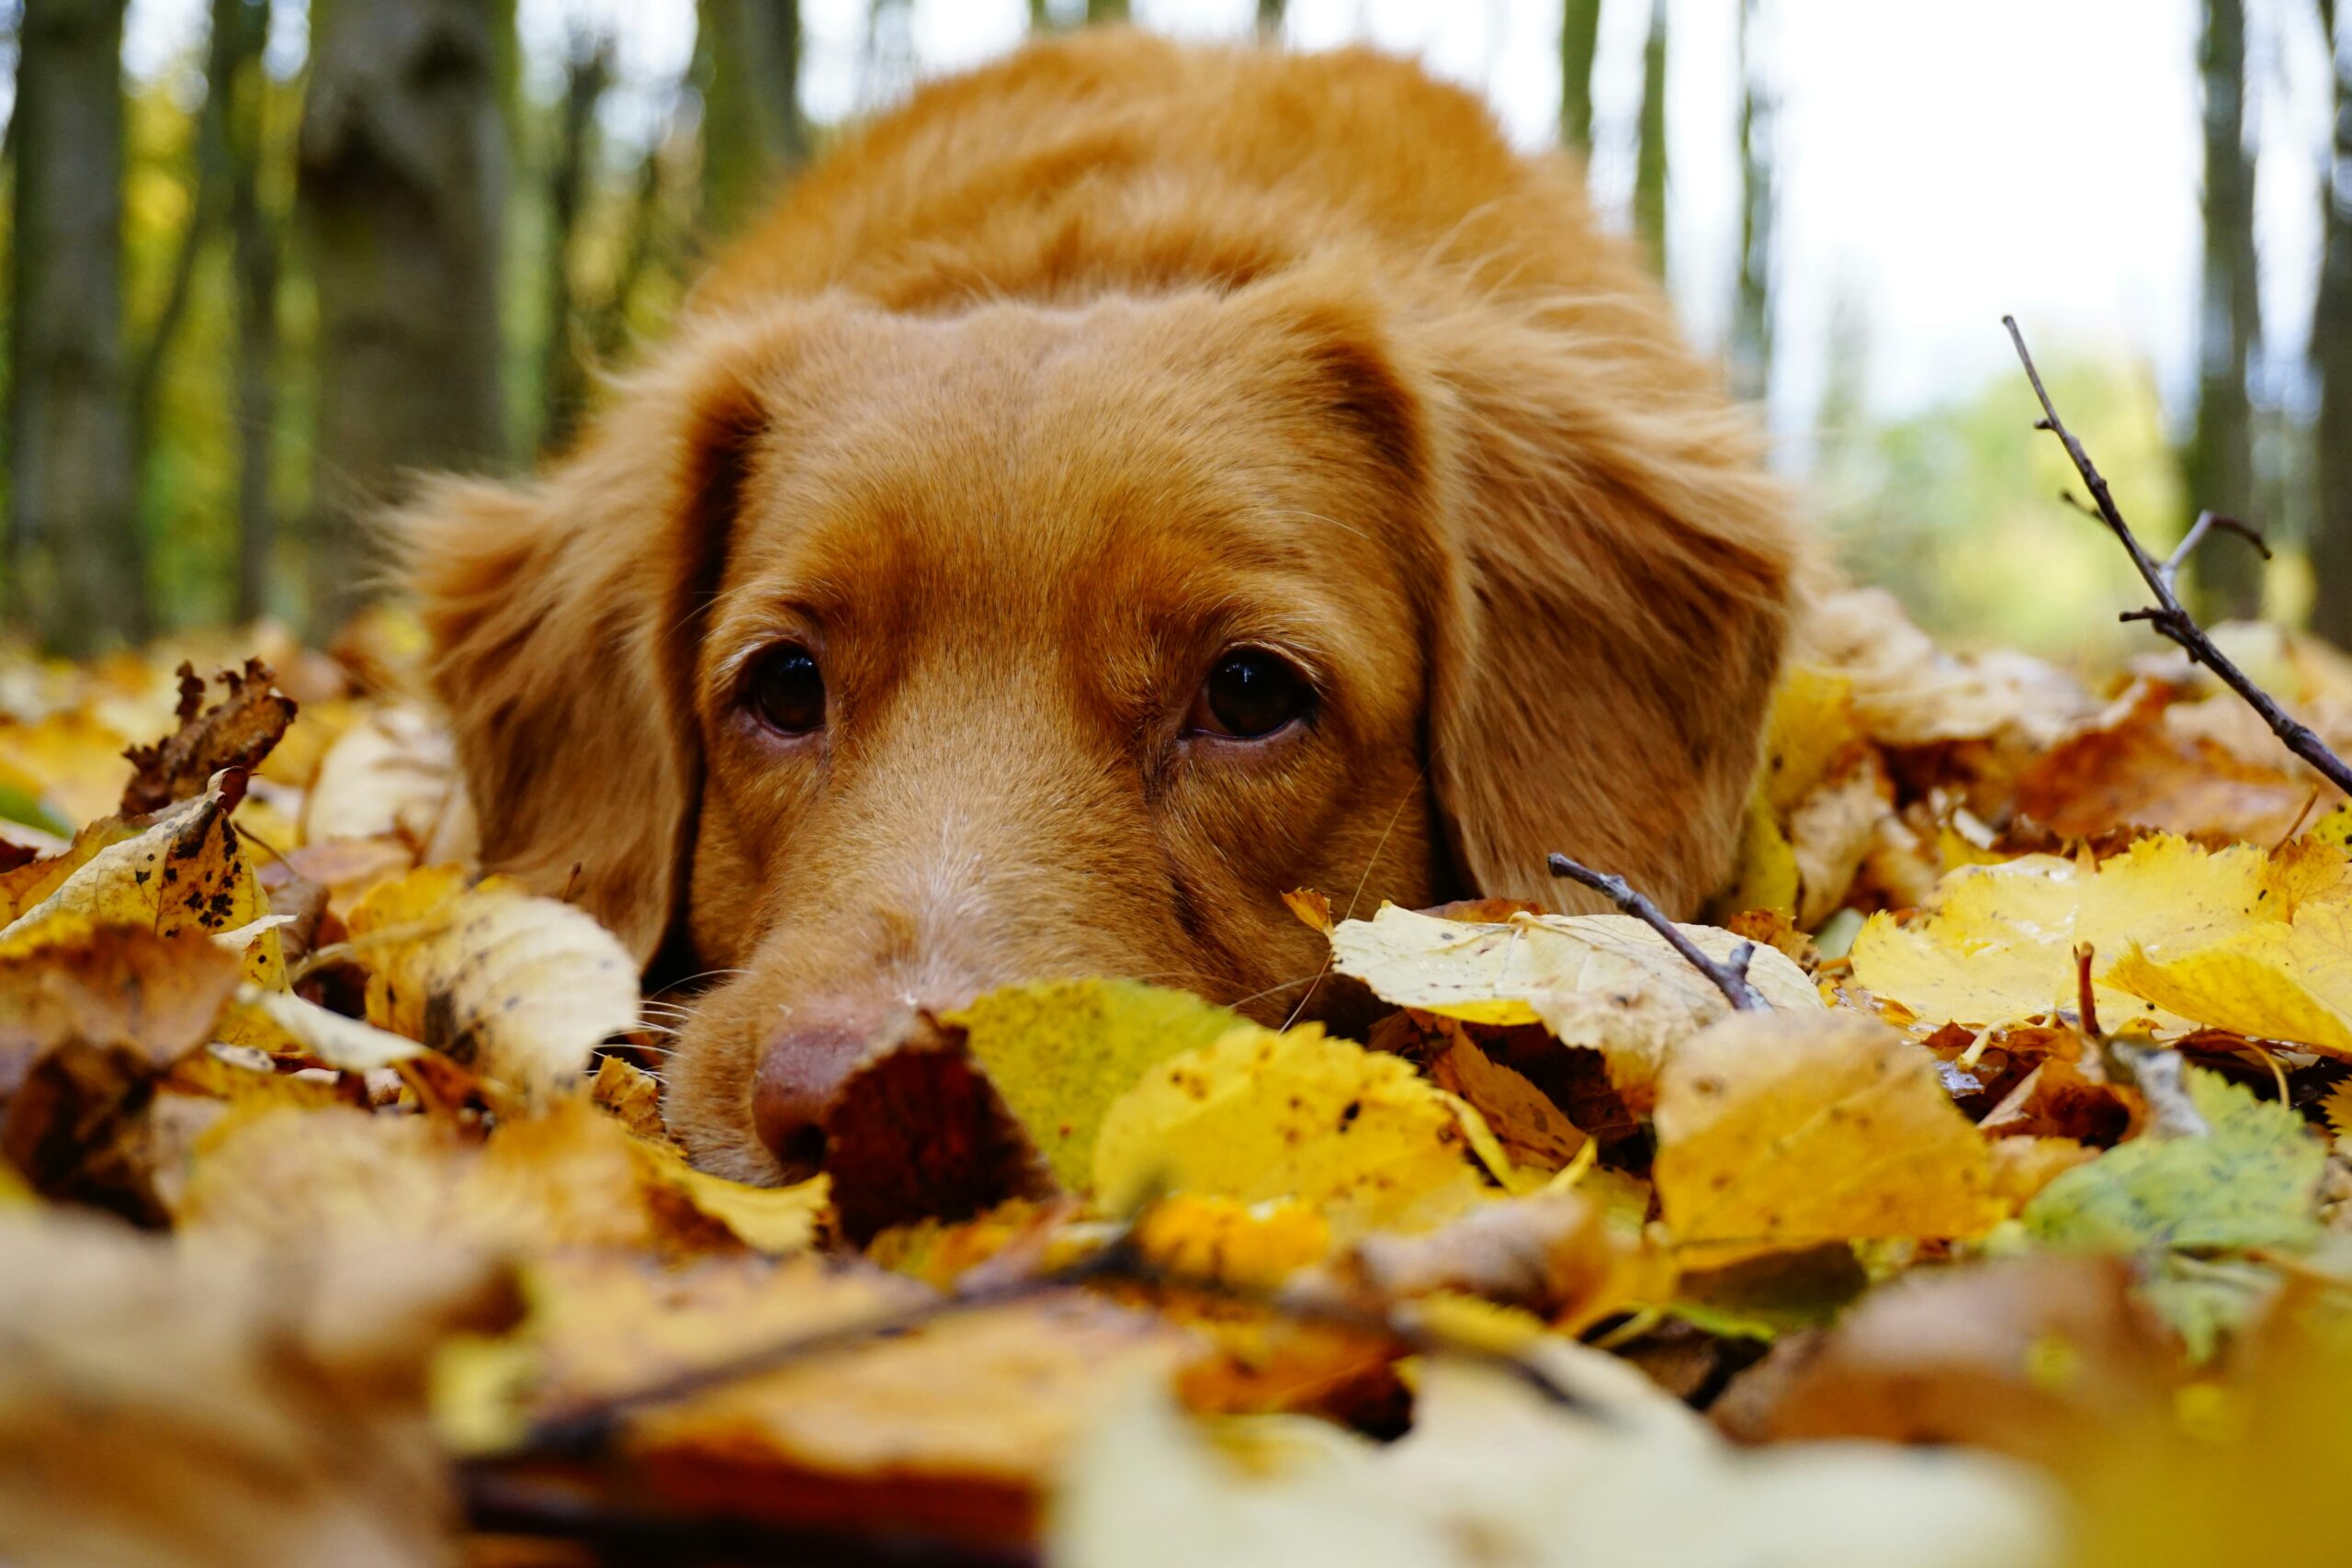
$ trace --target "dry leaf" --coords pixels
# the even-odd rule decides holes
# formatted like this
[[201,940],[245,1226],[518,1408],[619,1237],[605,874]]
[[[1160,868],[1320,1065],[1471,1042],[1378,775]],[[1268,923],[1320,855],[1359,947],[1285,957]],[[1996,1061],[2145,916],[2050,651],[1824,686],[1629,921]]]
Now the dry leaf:
[[[1650,1103],[1657,1073],[1674,1045],[1730,1011],[1723,994],[1642,921],[1624,916],[1519,916],[1505,923],[1470,925],[1384,905],[1372,921],[1346,920],[1333,935],[1334,967],[1363,982],[1388,1002],[1469,1022],[1493,1025],[1542,1024],[1565,1043],[1598,1048],[1608,1061],[1611,1081],[1637,1111]],[[1773,1006],[1818,1012],[1823,1006],[1811,981],[1783,953],[1760,947],[1750,961],[1749,979]],[[1683,931],[1711,958],[1727,958],[1741,940],[1715,928],[1685,925]]]
[[445,1462],[424,1421],[427,1362],[436,1344],[458,1330],[495,1330],[514,1319],[519,1304],[503,1271],[464,1250],[425,1246],[344,1247],[315,1235],[298,1250],[266,1256],[189,1249],[63,1217],[0,1215],[0,1321],[8,1325],[9,1353],[0,1357],[0,1558],[62,1568],[238,1568],[259,1562],[416,1568],[449,1562],[456,1502]]
[[446,729],[424,709],[406,706],[377,708],[346,729],[327,750],[306,794],[300,829],[305,845],[346,839],[398,838],[422,853],[437,852],[436,837],[450,812],[457,777],[453,746]]
[[1978,1235],[2000,1218],[1984,1142],[1944,1093],[1932,1055],[1884,1026],[1858,1014],[1746,1013],[1720,1021],[1677,1050],[1660,1080],[1654,1176],[1665,1221],[1679,1245],[1718,1258],[1863,1237],[1946,1238]]
[[297,716],[297,705],[275,687],[275,671],[258,659],[247,659],[242,674],[225,670],[219,678],[227,689],[221,702],[207,707],[203,701],[206,684],[188,662],[179,665],[179,699],[175,731],[156,744],[131,748],[126,755],[135,773],[123,790],[119,809],[125,816],[145,815],[203,794],[215,773],[232,768],[249,774],[260,766]]
[[1154,1067],[1103,1116],[1092,1167],[1096,1201],[1111,1213],[1126,1213],[1156,1191],[1193,1192],[1254,1203],[1292,1199],[1321,1210],[1336,1235],[1348,1236],[1372,1229],[1425,1229],[1476,1201],[1481,1190],[1461,1111],[1403,1060],[1327,1037],[1314,1025],[1278,1033],[1245,1023],[1209,1046],[1195,1048]]
[[2015,1467],[1975,1456],[1834,1447],[1747,1453],[1730,1449],[1632,1370],[1584,1348],[1552,1342],[1539,1351],[1547,1376],[1579,1392],[1600,1416],[1567,1409],[1499,1372],[1437,1359],[1423,1368],[1413,1431],[1384,1446],[1345,1433],[1286,1426],[1268,1434],[1250,1469],[1217,1450],[1165,1400],[1138,1393],[1080,1448],[1049,1538],[1051,1560],[1072,1568],[1136,1568],[1216,1563],[1222,1568],[1464,1568],[1501,1562],[1544,1568],[1610,1564],[1719,1568],[1799,1562],[1815,1568],[2030,1568],[2059,1562],[2060,1515],[2052,1492]]
[[495,878],[466,890],[457,868],[435,866],[379,886],[355,907],[350,922],[352,953],[367,970],[368,1021],[422,1043],[530,1100],[561,1093],[583,1077],[596,1046],[639,1023],[638,966],[617,940],[582,911]]

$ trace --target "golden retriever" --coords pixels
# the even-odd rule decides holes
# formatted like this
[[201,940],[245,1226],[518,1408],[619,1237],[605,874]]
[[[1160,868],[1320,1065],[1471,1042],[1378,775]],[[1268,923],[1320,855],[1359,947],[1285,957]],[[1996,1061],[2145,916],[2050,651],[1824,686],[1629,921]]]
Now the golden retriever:
[[710,976],[668,1073],[667,1114],[699,1163],[735,1178],[774,1182],[820,1160],[824,1100],[886,1018],[1023,978],[1111,974],[1182,986],[1272,1021],[1316,1007],[1325,943],[1283,908],[1284,889],[1321,888],[1343,912],[1478,894],[1575,905],[1545,872],[1545,851],[1567,851],[1686,910],[1724,874],[1806,548],[1748,419],[1731,406],[1627,243],[1598,231],[1569,162],[1514,154],[1475,98],[1379,54],[1191,47],[1125,30],[1083,33],[932,86],[832,150],[700,282],[672,336],[616,387],[576,449],[526,488],[442,480],[401,521],[488,865],[578,900],[650,963],[659,952]]

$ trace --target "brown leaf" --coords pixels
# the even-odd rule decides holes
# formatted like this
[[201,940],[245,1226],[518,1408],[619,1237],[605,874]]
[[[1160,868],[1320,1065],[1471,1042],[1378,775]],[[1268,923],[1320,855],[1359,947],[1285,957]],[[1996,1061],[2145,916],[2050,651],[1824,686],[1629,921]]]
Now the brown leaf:
[[258,659],[247,659],[242,673],[225,670],[217,677],[227,690],[223,699],[209,707],[202,705],[206,684],[185,661],[178,668],[180,695],[175,732],[154,744],[130,748],[125,753],[135,772],[124,789],[119,810],[125,816],[145,815],[203,793],[211,775],[225,768],[253,772],[281,739],[298,713],[297,704],[276,687],[273,669]]
[[1430,1077],[1439,1087],[1460,1097],[1479,1111],[1514,1165],[1543,1172],[1557,1171],[1568,1164],[1590,1140],[1564,1111],[1521,1073],[1494,1060],[1453,1020],[1433,1019],[1448,1043],[1429,1062]]
[[2098,725],[2068,739],[2041,759],[2018,782],[2017,809],[2065,839],[2093,838],[2124,826],[2272,845],[2291,830],[2312,805],[2315,784],[2278,768],[2246,760],[2210,738],[2180,730],[2165,722],[2175,692],[2161,685],[2144,682]]
[[2037,1257],[1915,1275],[1869,1295],[1823,1342],[1789,1352],[1804,1363],[1766,1403],[1741,1397],[1731,1404],[1738,1436],[1757,1441],[1870,1437],[1901,1443],[1971,1443],[2046,1464],[2140,1421],[2164,1418],[2173,1358],[2167,1338],[2132,1298],[2130,1265],[2113,1258]]
[[824,1117],[825,1168],[831,1175],[843,1235],[860,1245],[889,1225],[923,1218],[967,1219],[1008,1198],[1043,1198],[1057,1190],[1046,1167],[956,1032],[917,1020],[899,1041],[887,1043],[844,1080]]
[[323,1238],[267,1257],[153,1243],[111,1226],[51,1215],[0,1220],[0,1321],[8,1325],[9,1354],[0,1358],[0,1559],[58,1568],[234,1568],[259,1562],[415,1568],[446,1563],[456,1509],[444,1462],[424,1420],[428,1364],[435,1346],[452,1332],[497,1330],[514,1320],[519,1305],[505,1271],[464,1250],[425,1246],[334,1247]]
[[238,984],[238,957],[195,934],[163,936],[134,927],[97,926],[69,917],[51,921],[0,952],[0,1156],[40,1192],[104,1201],[143,1221],[161,1219],[144,1164],[123,1147],[123,1138],[158,1076],[210,1038],[214,1021]]
[[1138,1383],[1165,1380],[1198,1346],[1193,1334],[1153,1316],[1072,1292],[956,1314],[793,1364],[641,1418],[628,1443],[661,1496],[698,1512],[842,1531],[919,1533],[978,1544],[1019,1545],[1035,1537],[1048,1487],[1082,1436]]

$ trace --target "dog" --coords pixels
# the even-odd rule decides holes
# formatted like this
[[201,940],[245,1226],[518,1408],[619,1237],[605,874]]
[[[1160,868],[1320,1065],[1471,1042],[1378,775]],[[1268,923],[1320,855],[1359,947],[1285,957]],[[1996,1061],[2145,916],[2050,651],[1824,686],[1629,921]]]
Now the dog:
[[1097,29],[931,85],[830,152],[696,284],[670,337],[615,385],[576,447],[525,487],[441,479],[400,520],[407,563],[489,866],[585,906],[645,961],[707,980],[669,1062],[666,1116],[703,1168],[757,1183],[797,1179],[822,1160],[824,1103],[887,1019],[1023,979],[1116,975],[1188,988],[1270,1023],[1327,1009],[1324,940],[1285,909],[1285,889],[1320,888],[1341,913],[1479,895],[1585,908],[1545,872],[1546,851],[1571,852],[1686,912],[1725,875],[1807,550],[1788,497],[1631,245],[1597,229],[1570,161],[1516,155],[1476,98],[1371,51],[1298,55]]

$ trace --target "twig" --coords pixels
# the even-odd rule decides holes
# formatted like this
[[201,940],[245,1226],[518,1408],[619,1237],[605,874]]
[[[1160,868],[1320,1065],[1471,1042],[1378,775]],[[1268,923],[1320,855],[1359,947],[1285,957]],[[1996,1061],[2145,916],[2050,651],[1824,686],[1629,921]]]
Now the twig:
[[2256,710],[2284,745],[2346,795],[2352,795],[2352,768],[2335,755],[2312,730],[2294,718],[2217,648],[2177,599],[2174,581],[2182,564],[2209,533],[2217,529],[2246,537],[2269,555],[2255,530],[2233,519],[2204,513],[2169,558],[2160,563],[2147,552],[2121,514],[2104,479],[2079,441],[2062,422],[2013,315],[2002,318],[2044,414],[2035,426],[2056,435],[2089,491],[2100,519],[2117,537],[2158,603],[2150,608],[2123,613],[2121,621],[2143,621],[2207,668]]
[[1622,877],[1602,874],[1555,852],[1546,861],[1552,875],[1575,882],[1607,897],[1623,913],[1642,920],[1658,933],[1676,952],[1720,989],[1736,1010],[1770,1011],[1770,1005],[1747,977],[1755,944],[1743,941],[1724,962],[1711,958],[1648,898],[1632,888]]
[[942,1318],[1106,1281],[1170,1291],[1260,1308],[1284,1318],[1379,1335],[1413,1353],[1453,1355],[1497,1367],[1557,1405],[1600,1416],[1584,1395],[1553,1380],[1537,1362],[1426,1321],[1408,1300],[1377,1308],[1248,1289],[1204,1276],[1163,1269],[1145,1255],[1134,1237],[1141,1214],[1104,1247],[1061,1268],[998,1281],[815,1333],[786,1336],[725,1359],[535,1423],[514,1448],[481,1457],[489,1463],[531,1458],[586,1459],[603,1449],[630,1416],[750,1377],[906,1333]]

